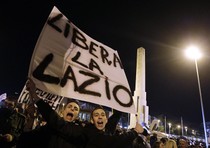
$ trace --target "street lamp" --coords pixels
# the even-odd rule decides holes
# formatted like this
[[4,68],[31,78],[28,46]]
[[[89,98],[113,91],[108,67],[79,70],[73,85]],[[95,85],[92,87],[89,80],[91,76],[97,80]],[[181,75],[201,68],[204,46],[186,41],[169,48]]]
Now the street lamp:
[[208,142],[206,129],[206,125],[204,111],[202,96],[200,81],[198,69],[198,66],[197,61],[202,55],[199,51],[197,47],[193,46],[190,46],[186,51],[186,52],[188,56],[189,57],[194,59],[195,63],[196,72],[197,76],[198,86],[199,90],[200,100],[202,115],[203,123],[204,133],[205,137],[206,147],[208,147]]
[[171,123],[168,123],[169,129],[169,136],[170,134],[170,129],[172,125]]
[[166,130],[166,115],[164,118],[164,127],[165,133],[167,133]]
[[187,137],[187,132],[188,128],[186,125],[185,128],[186,135]]
[[180,134],[180,130],[181,126],[179,125],[177,125],[178,131],[179,136]]

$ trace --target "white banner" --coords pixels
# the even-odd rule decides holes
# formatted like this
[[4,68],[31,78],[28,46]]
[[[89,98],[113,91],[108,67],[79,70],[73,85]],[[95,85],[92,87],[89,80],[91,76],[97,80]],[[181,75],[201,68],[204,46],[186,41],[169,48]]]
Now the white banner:
[[[57,110],[58,110],[61,103],[64,98],[65,97],[49,93],[39,89],[36,89],[36,92],[39,97],[49,104],[52,108],[52,109]],[[29,92],[27,91],[25,85],[24,87],[20,95],[19,94],[18,103],[24,103],[28,104],[30,103]]]
[[114,50],[107,46],[91,38],[78,28],[69,20],[55,7],[54,7],[41,33],[36,45],[30,65],[29,75],[34,81],[39,89],[50,93],[69,98],[72,98],[84,101],[98,104],[110,107],[124,112],[135,113],[135,109],[130,89],[122,64],[119,56],[116,50]]

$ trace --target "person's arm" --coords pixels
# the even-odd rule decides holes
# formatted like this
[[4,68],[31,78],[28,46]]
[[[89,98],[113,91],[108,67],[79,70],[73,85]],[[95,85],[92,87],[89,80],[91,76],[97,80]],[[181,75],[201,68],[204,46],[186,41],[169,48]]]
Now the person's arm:
[[36,86],[32,79],[30,78],[29,77],[26,83],[26,90],[30,91],[29,92],[30,100],[32,103],[36,103],[38,101],[42,99],[38,97],[36,93]]
[[144,128],[137,122],[136,121],[136,125],[134,129],[138,134],[142,134],[144,132]]
[[36,91],[36,87],[34,82],[30,79],[29,78],[26,84],[26,87],[29,92],[31,101],[35,103],[38,108],[39,111],[43,117],[46,121],[48,125],[48,126],[57,131],[58,134],[59,132],[59,135],[65,137],[65,136],[70,137],[76,137],[81,135],[82,133],[82,127],[72,124],[74,123],[69,123],[64,120],[63,118],[58,115],[56,111],[52,109],[50,105],[42,100],[38,95],[37,97]]
[[55,111],[48,105],[50,104],[45,103],[36,93],[36,88],[35,84],[32,79],[28,78],[28,80],[26,84],[26,88],[29,92],[30,100],[32,103],[32,104],[36,104],[40,113],[41,113],[44,119],[48,122],[51,120],[49,119],[54,117],[52,116],[57,116]]
[[65,121],[55,112],[57,111],[54,111],[48,103],[44,102],[44,100],[39,97],[36,93],[36,88],[35,84],[32,79],[29,78],[26,84],[26,88],[29,92],[30,97],[30,101],[34,103],[37,107],[42,116],[46,121],[50,127],[57,128],[59,128],[55,126],[59,126],[61,124],[65,124]]
[[107,130],[105,131],[112,135],[115,133],[116,129],[116,127],[121,117],[122,114],[123,113],[117,110],[113,109],[113,113],[109,118],[105,128]]

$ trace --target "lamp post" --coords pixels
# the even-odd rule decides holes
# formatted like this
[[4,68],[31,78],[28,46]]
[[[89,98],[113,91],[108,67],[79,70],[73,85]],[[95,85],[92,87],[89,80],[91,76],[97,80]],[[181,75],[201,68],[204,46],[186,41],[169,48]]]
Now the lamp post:
[[200,102],[202,115],[203,122],[203,126],[205,138],[206,147],[208,147],[208,142],[206,129],[206,125],[204,111],[202,96],[200,81],[198,67],[197,60],[201,57],[201,53],[199,52],[198,48],[194,46],[190,46],[186,51],[187,55],[192,58],[194,59],[196,71],[198,85],[200,98]]
[[183,120],[181,116],[181,129],[182,137],[184,135],[183,128]]
[[170,136],[170,131],[172,124],[170,123],[168,123],[169,129],[169,134]]
[[181,126],[179,125],[177,125],[178,130],[178,134],[180,137],[180,130]]
[[166,115],[164,118],[164,129],[165,133],[167,133],[166,130],[166,123],[167,125],[166,120]]
[[187,137],[187,132],[188,128],[186,125],[185,128],[186,135]]

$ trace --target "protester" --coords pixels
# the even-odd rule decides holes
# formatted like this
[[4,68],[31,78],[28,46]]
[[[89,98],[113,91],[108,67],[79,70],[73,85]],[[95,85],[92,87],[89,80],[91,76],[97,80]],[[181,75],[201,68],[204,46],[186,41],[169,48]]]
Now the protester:
[[[73,148],[77,147],[75,143],[71,142],[70,142],[63,137],[62,133],[57,132],[50,127],[49,127],[47,123],[44,126],[36,127],[36,129],[29,132],[24,132],[20,137],[20,139],[17,145],[17,148],[45,148],[49,147],[59,148]],[[80,109],[78,102],[74,100],[68,100],[62,111],[62,117],[60,117],[60,121],[62,118],[65,122],[65,124],[69,124],[80,125],[80,123],[78,119],[78,116]]]
[[16,109],[16,105],[17,99],[15,96],[9,96],[4,100],[2,101],[2,105],[0,108],[0,148],[11,148],[15,146],[21,133],[23,132],[23,129],[25,125],[25,116],[17,111]]
[[[30,94],[37,106],[44,119],[48,122],[47,123],[50,127],[52,129],[58,134],[61,136],[70,143],[74,143],[76,146],[80,145],[86,148],[105,148],[110,147],[110,146],[114,148],[123,147],[127,146],[127,144],[132,144],[132,142],[138,135],[138,133],[142,133],[143,131],[143,127],[137,123],[135,128],[127,132],[120,135],[113,135],[111,136],[105,132],[105,128],[108,121],[106,113],[104,109],[102,108],[97,108],[92,111],[91,118],[91,123],[93,123],[83,127],[72,124],[71,122],[67,124],[65,120],[64,120],[45,102],[37,96],[35,90],[36,90],[35,85],[32,80],[28,79],[30,80],[27,83],[27,89],[29,90]],[[50,146],[52,147],[56,147],[57,142],[53,145]]]
[[169,140],[168,139],[167,137],[164,137],[160,138],[160,142],[161,140],[165,146],[167,144],[165,143]]
[[161,141],[155,141],[152,146],[152,148],[165,148],[164,143]]
[[178,148],[188,148],[189,145],[188,144],[187,139],[182,138],[178,140]]
[[[141,135],[138,135],[134,140],[132,144],[132,148],[148,148],[148,146]],[[150,145],[149,144],[149,146],[150,146]]]
[[150,135],[147,129],[145,127],[143,133],[138,135],[139,136],[135,138],[132,144],[132,148],[151,148],[149,141],[150,139]]
[[171,139],[168,139],[166,142],[165,147],[168,148],[177,148],[177,144],[175,140]]
[[153,144],[158,140],[157,137],[157,133],[153,133],[153,134],[150,138],[150,144],[152,148],[153,146]]
[[147,148],[151,148],[150,141],[150,132],[148,128],[144,128],[144,132],[141,134],[143,137],[144,143],[145,141],[145,145]]
[[35,128],[37,122],[36,121],[38,117],[38,115],[37,110],[33,103],[27,104],[23,103],[25,104],[24,113],[26,117],[26,124],[24,128],[24,132],[30,131]]

